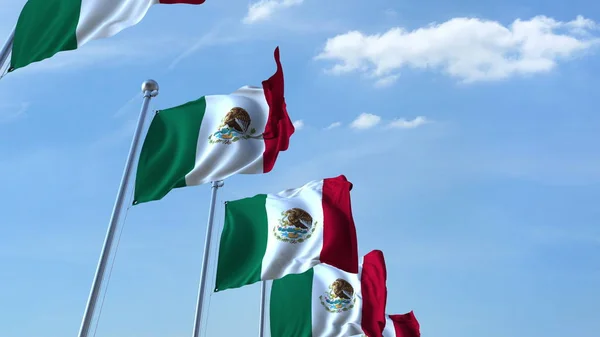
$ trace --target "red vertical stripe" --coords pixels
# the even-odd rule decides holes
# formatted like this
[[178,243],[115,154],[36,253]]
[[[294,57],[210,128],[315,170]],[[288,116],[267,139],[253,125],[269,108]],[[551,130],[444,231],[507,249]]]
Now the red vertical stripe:
[[382,337],[382,333],[385,327],[386,321],[386,317],[385,310],[387,298],[387,289],[386,285],[387,277],[387,272],[383,253],[379,250],[374,250],[364,256],[362,267],[361,282],[361,289],[363,300],[362,309],[361,326],[365,334],[369,337]]
[[204,0],[159,0],[159,3],[164,4],[202,4],[206,1]]
[[282,67],[280,61],[279,47],[275,48],[274,56],[277,67],[276,73],[272,77],[267,80],[262,82],[265,96],[269,106],[269,115],[263,136],[265,143],[265,151],[263,154],[263,172],[266,173],[270,172],[274,166],[279,152],[287,150],[289,145],[289,140],[295,129],[288,115],[284,95],[284,80]]
[[320,262],[328,264],[349,273],[358,273],[358,255],[357,236],[351,208],[350,192],[352,185],[343,174],[335,178],[324,179],[323,183],[322,198],[322,203],[324,220],[323,237],[323,246],[320,257]]
[[396,337],[420,337],[420,327],[419,323],[414,315],[413,311],[405,314],[399,315],[389,315],[390,319],[393,321],[396,334]]

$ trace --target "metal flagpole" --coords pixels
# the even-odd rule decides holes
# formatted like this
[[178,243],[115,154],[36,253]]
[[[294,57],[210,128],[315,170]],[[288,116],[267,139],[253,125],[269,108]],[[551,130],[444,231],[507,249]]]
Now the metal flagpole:
[[143,102],[141,110],[129,152],[114,206],[96,272],[79,332],[79,337],[87,337],[89,332],[97,301],[100,291],[106,267],[110,254],[115,232],[119,222],[121,213],[125,200],[125,195],[130,177],[135,156],[138,150],[141,133],[151,98],[157,96],[159,87],[157,82],[153,80],[147,80],[142,84]]
[[264,337],[265,320],[266,296],[266,281],[262,281],[261,284],[261,293],[260,314],[259,333],[259,337]]
[[8,38],[0,51],[0,72],[3,68],[5,64],[5,63],[8,59],[10,54],[11,54],[14,38],[15,29],[14,27]]
[[197,307],[196,308],[193,333],[193,337],[200,337],[200,332],[201,322],[203,315],[204,301],[208,264],[213,223],[214,221],[214,215],[217,193],[218,188],[223,187],[225,183],[222,181],[212,181],[212,191],[207,224],[206,234],[202,264],[201,268],[200,283],[198,293]]

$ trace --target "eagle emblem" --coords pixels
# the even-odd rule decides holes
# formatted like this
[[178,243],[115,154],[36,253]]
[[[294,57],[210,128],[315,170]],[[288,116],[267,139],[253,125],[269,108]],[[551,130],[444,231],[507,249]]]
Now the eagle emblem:
[[213,144],[218,143],[227,144],[231,144],[240,140],[241,139],[262,139],[264,135],[255,135],[256,129],[251,127],[251,118],[248,112],[244,108],[238,107],[234,107],[227,112],[218,128],[218,130],[209,136],[209,143]]
[[351,284],[344,279],[338,278],[329,286],[329,290],[324,294],[319,297],[321,303],[328,312],[335,313],[346,312],[354,307],[356,300],[355,292]]
[[281,213],[281,217],[278,222],[278,223],[273,229],[273,233],[276,238],[281,241],[293,244],[303,242],[310,238],[316,229],[317,221],[314,221],[311,215],[306,211],[300,208],[292,208]]

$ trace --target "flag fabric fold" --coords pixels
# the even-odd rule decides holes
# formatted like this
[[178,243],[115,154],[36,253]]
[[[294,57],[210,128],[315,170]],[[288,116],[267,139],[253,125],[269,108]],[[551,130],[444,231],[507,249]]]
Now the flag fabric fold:
[[420,337],[420,327],[419,323],[414,314],[412,310],[409,313],[396,315],[387,315],[385,328],[383,332],[383,337]]
[[[412,311],[406,314],[396,315],[385,315],[385,327],[383,331],[383,337],[420,337],[420,325]],[[353,337],[371,337],[363,333],[356,335],[351,336]]]
[[140,22],[153,4],[202,4],[206,0],[28,0],[21,12],[16,26],[11,56],[10,72],[33,63],[49,58],[62,51],[74,50],[93,40],[111,37],[119,32]]
[[364,334],[370,337],[382,337],[382,331],[385,325],[386,285],[386,268],[382,251],[374,250],[363,257],[361,268],[357,274],[347,273],[326,264],[320,264],[301,274],[289,275],[272,283],[270,301],[270,328],[271,336],[284,337],[343,337]]
[[253,197],[227,202],[225,208],[225,219],[219,249],[215,292],[240,287],[261,281],[278,279],[290,274],[300,274],[321,263],[326,263],[348,272],[358,273],[358,252],[356,231],[351,208],[350,191],[353,185],[342,175],[335,178],[312,181],[299,188],[289,189],[276,194],[260,194]]
[[205,96],[185,104],[157,112],[148,130],[139,158],[135,183],[134,204],[161,199],[174,188],[197,185],[226,178],[235,174],[260,174],[270,172],[273,168],[279,153],[288,149],[289,140],[295,129],[288,115],[284,95],[284,81],[278,46],[274,53],[277,69],[274,75],[264,82],[262,88],[245,86],[230,94]]

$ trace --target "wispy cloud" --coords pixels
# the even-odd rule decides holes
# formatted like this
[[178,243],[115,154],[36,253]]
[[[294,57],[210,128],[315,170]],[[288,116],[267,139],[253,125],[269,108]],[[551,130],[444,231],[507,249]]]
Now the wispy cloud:
[[[131,141],[134,133],[137,122],[137,118],[129,118],[121,123],[120,125],[116,125],[114,130],[109,133],[103,135],[99,138],[95,140],[89,145],[90,149],[94,149],[95,150],[109,148],[120,145],[126,141]],[[153,112],[149,111],[149,115]],[[148,116],[148,120],[151,118]],[[142,133],[142,138],[144,135]]]
[[143,93],[139,92],[134,95],[125,103],[119,108],[113,116],[113,117],[117,118],[122,116],[130,111],[133,103],[137,101],[141,101],[142,99],[142,94]]
[[224,20],[204,34],[198,39],[193,42],[171,62],[167,69],[170,70],[174,69],[182,60],[192,55],[201,49],[209,46],[229,44],[237,41],[242,37],[238,37],[230,33],[228,34],[221,34],[224,27],[228,27],[232,24],[231,20]]
[[0,105],[0,124],[8,123],[20,118],[26,115],[26,113],[30,106],[30,102],[25,102],[18,104]]
[[[7,76],[16,76],[36,74],[40,72],[58,72],[79,70],[90,67],[110,67],[126,65],[135,65],[160,61],[178,54],[191,44],[189,37],[161,36],[147,38],[136,37],[123,39],[115,38],[94,41],[77,50],[61,52],[49,58],[15,71]],[[163,48],[166,44],[170,48]]]
[[399,118],[394,120],[388,124],[389,129],[390,128],[409,129],[416,128],[423,125],[432,122],[423,116],[418,116],[411,120],[408,120],[403,118]]
[[395,74],[397,75],[391,75],[387,76],[377,79],[374,85],[378,88],[382,88],[389,87],[395,83],[399,77],[399,75]]
[[273,36],[279,36],[282,32],[297,34],[329,33],[340,30],[342,25],[338,22],[334,20],[323,23],[315,23],[304,20],[296,20],[293,18],[282,20],[272,20],[270,27],[258,26],[248,26],[236,20],[227,18],[222,20],[203,35],[197,38],[190,38],[185,40],[189,42],[171,62],[167,68],[167,71],[171,71],[176,67],[185,59],[208,47],[220,46],[232,44],[239,42],[245,42],[258,40],[265,41],[273,39]]
[[[403,118],[397,118],[389,122],[385,126],[386,128],[407,129],[411,129],[416,128],[425,124],[431,123],[432,121],[423,116],[418,116],[411,120]],[[358,129],[369,129],[381,124],[383,120],[380,116],[374,114],[366,113],[361,113],[350,125],[351,128]],[[341,123],[337,122],[331,125],[325,129],[329,129],[341,125]]]
[[[589,152],[570,155],[555,151],[540,151],[538,145],[529,150],[523,150],[524,142],[511,142],[498,147],[486,143],[465,145],[452,135],[443,131],[448,125],[435,123],[431,128],[423,128],[423,132],[381,132],[379,137],[357,137],[351,133],[344,133],[332,138],[331,142],[322,143],[322,137],[315,135],[314,139],[307,139],[307,146],[321,146],[319,153],[315,153],[303,163],[286,170],[285,174],[278,175],[269,189],[274,191],[319,176],[333,174],[340,171],[359,174],[382,174],[380,169],[371,167],[364,162],[375,162],[389,158],[402,158],[397,162],[410,163],[410,165],[402,165],[402,174],[411,175],[416,179],[397,182],[409,190],[421,188],[428,183],[437,188],[475,179],[482,176],[491,179],[513,179],[521,182],[526,181],[549,186],[579,186],[600,183],[600,159]],[[442,177],[436,174],[442,166],[445,173]]]
[[296,130],[300,130],[304,128],[305,124],[303,120],[296,120],[298,121],[294,121],[293,124]]
[[305,0],[263,0],[249,5],[248,12],[246,16],[242,21],[243,23],[248,24],[256,23],[256,22],[268,20],[270,18],[277,12],[286,8],[294,6],[301,5]]
[[438,70],[465,83],[500,80],[515,76],[544,73],[553,70],[560,61],[566,61],[599,44],[600,36],[594,34],[600,27],[598,23],[580,16],[569,22],[563,22],[544,16],[537,16],[527,20],[518,19],[508,26],[495,21],[465,17],[454,18],[440,24],[433,24],[410,31],[402,27],[395,27],[381,33],[369,34],[354,30],[328,39],[322,51],[315,59],[337,62],[326,72],[337,75],[354,72],[364,73],[369,78],[375,78],[375,86],[388,86],[398,79],[398,70],[409,68]]
[[390,8],[384,11],[384,14],[388,17],[396,17],[398,13],[394,10]]
[[350,125],[351,128],[358,129],[368,129],[373,127],[380,123],[381,119],[381,117],[373,114],[367,113],[361,113]]
[[340,122],[335,122],[329,125],[329,126],[324,129],[326,130],[330,130],[341,126],[343,124]]

